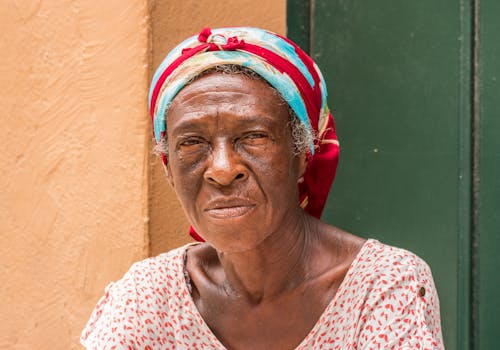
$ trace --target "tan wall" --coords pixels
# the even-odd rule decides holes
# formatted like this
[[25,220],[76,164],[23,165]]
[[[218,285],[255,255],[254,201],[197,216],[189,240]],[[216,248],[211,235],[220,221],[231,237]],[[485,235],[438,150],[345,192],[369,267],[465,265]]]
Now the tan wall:
[[149,138],[146,102],[148,79],[148,8],[145,1],[129,1],[125,7],[123,1],[34,1],[3,1],[1,7],[0,75],[1,79],[0,110],[1,116],[0,139],[0,230],[2,237],[0,248],[2,286],[0,290],[0,349],[77,349],[77,338],[92,308],[107,282],[120,277],[132,262],[147,256],[147,172],[146,151]]
[[0,7],[0,89],[0,171],[0,274],[2,281],[0,292],[0,349],[78,349],[78,336],[105,285],[121,276],[132,262],[168,249],[187,240],[185,219],[173,195],[168,189],[158,161],[150,154],[151,134],[147,112],[147,89],[152,69],[175,43],[205,26],[242,25],[262,26],[281,33],[285,32],[285,0],[273,1],[151,1],[94,0],[48,1],[4,1]]
[[[180,42],[189,36],[199,33],[203,27],[208,26],[213,28],[227,26],[253,26],[262,27],[285,35],[286,29],[286,0],[184,0],[182,1],[152,1],[151,13],[152,25],[152,73],[161,62],[166,54]],[[151,254],[155,255],[184,243],[190,241],[187,231],[189,226],[177,201],[166,181],[161,163],[158,159],[152,159],[152,165],[150,187],[151,200],[149,209],[150,215],[150,232]]]

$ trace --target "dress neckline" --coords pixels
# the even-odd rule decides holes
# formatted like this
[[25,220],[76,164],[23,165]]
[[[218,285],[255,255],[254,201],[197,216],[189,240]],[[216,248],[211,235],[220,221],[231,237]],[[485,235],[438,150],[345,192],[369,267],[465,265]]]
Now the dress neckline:
[[[367,239],[364,243],[352,262],[348,270],[337,291],[323,311],[314,325],[305,337],[293,350],[298,350],[307,349],[306,347],[311,340],[318,332],[322,325],[322,321],[325,316],[331,313],[332,309],[336,306],[336,303],[341,294],[343,294],[346,285],[348,285],[360,260],[369,246],[379,241],[373,239]],[[227,349],[212,331],[201,315],[191,295],[191,288],[189,275],[186,268],[187,258],[187,252],[190,247],[200,244],[199,241],[185,245],[183,248],[181,259],[181,263],[177,266],[182,270],[177,272],[183,277],[183,283],[180,284],[183,291],[187,297],[187,305],[192,311],[192,313],[203,332],[217,348],[223,349],[227,350]]]

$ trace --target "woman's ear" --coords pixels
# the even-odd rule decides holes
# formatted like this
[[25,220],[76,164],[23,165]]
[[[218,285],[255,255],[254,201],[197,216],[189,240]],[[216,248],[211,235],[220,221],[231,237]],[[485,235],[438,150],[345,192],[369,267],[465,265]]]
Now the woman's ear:
[[175,189],[174,183],[172,175],[168,161],[164,162],[162,162],[162,164],[164,168],[167,179],[167,180],[172,188]]
[[302,179],[303,176],[307,168],[308,160],[308,156],[306,152],[303,152],[296,157],[298,157],[299,165],[299,173],[298,171],[299,176],[299,180]]

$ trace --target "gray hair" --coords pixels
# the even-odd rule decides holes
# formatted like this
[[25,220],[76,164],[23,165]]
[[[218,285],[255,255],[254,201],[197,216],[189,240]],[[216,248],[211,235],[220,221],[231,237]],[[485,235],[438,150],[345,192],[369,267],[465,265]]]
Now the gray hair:
[[[286,104],[288,108],[289,120],[288,124],[290,128],[291,132],[294,149],[294,153],[297,155],[307,151],[309,147],[313,142],[316,136],[310,133],[306,127],[299,119],[296,114],[290,106],[284,99],[279,92],[257,73],[249,68],[233,64],[225,64],[212,67],[202,72],[191,79],[185,86],[189,85],[198,79],[208,74],[215,73],[236,75],[242,75],[251,79],[261,80],[267,84],[279,98],[282,104]],[[168,155],[168,141],[165,134],[156,145],[154,148],[154,153]]]

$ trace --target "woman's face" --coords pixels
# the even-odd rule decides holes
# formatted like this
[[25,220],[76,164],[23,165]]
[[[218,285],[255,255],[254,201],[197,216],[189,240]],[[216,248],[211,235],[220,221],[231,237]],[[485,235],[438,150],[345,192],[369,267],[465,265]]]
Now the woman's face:
[[200,235],[220,252],[243,251],[253,248],[292,219],[297,210],[297,181],[306,168],[305,154],[295,156],[289,122],[288,107],[265,82],[235,74],[231,75],[214,73],[202,77],[186,87],[175,97],[168,110],[167,123],[169,156],[168,160],[169,180],[174,188],[191,223]]

